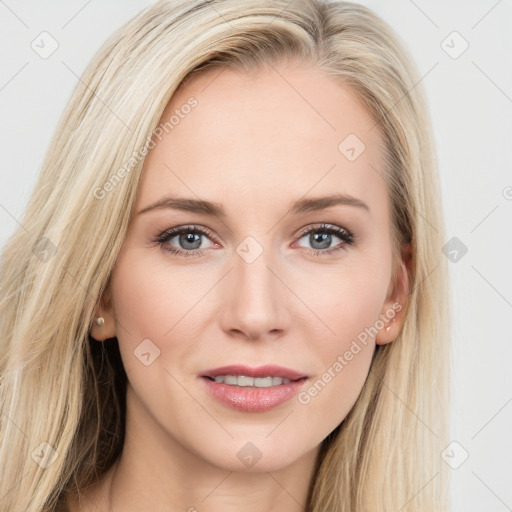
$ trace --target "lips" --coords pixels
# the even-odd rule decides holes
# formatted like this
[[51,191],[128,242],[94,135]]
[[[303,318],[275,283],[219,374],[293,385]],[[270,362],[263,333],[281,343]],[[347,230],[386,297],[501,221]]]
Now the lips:
[[[218,368],[207,372],[198,379],[205,390],[215,399],[223,405],[241,412],[248,413],[265,412],[288,402],[302,390],[308,381],[308,377],[294,370],[269,365],[257,368],[252,368],[235,365]],[[279,381],[283,380],[281,384],[265,387],[231,385],[223,382],[217,382],[221,375],[234,375],[242,375],[247,379],[252,379],[246,374],[253,374],[255,379],[271,375]]]
[[220,367],[213,369],[207,370],[201,374],[201,377],[205,377],[213,380],[215,377],[229,375],[244,376],[257,378],[270,377],[280,377],[291,381],[295,381],[306,378],[307,376],[299,371],[275,365],[266,365],[254,368],[242,365],[229,365],[227,366]]

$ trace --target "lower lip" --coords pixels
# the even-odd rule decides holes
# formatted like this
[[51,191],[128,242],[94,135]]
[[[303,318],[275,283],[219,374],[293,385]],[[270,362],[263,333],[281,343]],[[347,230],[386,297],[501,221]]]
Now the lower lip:
[[223,383],[217,383],[205,377],[200,378],[205,383],[208,390],[218,401],[234,409],[245,412],[261,412],[269,410],[282,404],[294,397],[300,390],[308,380],[306,378],[277,386],[263,388],[231,386]]

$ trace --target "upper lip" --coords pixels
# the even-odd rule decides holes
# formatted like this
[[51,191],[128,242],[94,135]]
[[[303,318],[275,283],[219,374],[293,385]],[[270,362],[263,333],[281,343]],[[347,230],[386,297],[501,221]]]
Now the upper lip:
[[290,380],[298,380],[307,376],[299,371],[275,365],[266,365],[254,368],[242,365],[229,365],[204,371],[201,375],[203,377],[207,377],[214,378],[221,375],[232,375],[254,377],[269,377],[267,376],[286,378]]

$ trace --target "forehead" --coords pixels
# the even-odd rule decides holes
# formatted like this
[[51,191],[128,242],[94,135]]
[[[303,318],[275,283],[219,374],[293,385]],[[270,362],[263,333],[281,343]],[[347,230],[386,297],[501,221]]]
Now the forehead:
[[208,70],[190,78],[178,88],[161,117],[161,126],[168,129],[162,130],[156,145],[146,157],[138,195],[138,205],[143,206],[167,193],[198,197],[224,203],[229,200],[248,206],[251,199],[270,206],[289,196],[290,200],[302,197],[310,191],[314,195],[337,192],[349,193],[369,202],[386,193],[383,179],[382,139],[373,119],[355,92],[350,88],[317,68],[280,65],[268,67],[250,75],[224,68]]

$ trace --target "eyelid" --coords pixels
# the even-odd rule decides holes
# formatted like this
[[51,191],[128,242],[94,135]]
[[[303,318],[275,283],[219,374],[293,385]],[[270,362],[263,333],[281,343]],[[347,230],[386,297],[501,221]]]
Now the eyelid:
[[189,224],[185,224],[168,229],[158,235],[158,239],[162,239],[188,231],[193,232],[197,232],[203,234],[207,236],[214,241],[216,240],[216,236],[210,229],[203,226]]
[[347,229],[343,227],[334,224],[324,223],[316,223],[303,227],[295,236],[301,239],[305,235],[312,231],[317,230],[325,229],[326,230],[331,230],[334,232],[344,232],[352,238],[353,234]]

